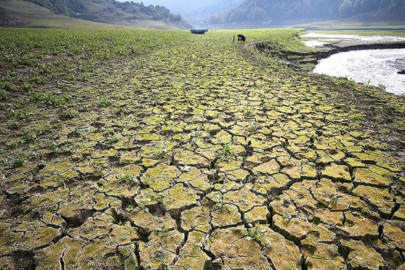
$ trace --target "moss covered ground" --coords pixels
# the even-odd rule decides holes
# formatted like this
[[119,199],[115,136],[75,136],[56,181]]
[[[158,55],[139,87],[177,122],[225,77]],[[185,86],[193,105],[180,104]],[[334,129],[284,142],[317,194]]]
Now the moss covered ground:
[[234,31],[211,31],[204,35],[193,35],[185,31],[99,30],[46,30],[0,29],[0,62],[0,269],[370,269],[405,269],[405,176],[404,171],[405,123],[405,98],[384,93],[379,89],[336,78],[295,71],[278,59],[259,52],[254,43],[267,44],[269,51],[280,50],[298,52],[308,51],[299,40],[300,30],[243,30],[248,39],[244,44],[232,43]]

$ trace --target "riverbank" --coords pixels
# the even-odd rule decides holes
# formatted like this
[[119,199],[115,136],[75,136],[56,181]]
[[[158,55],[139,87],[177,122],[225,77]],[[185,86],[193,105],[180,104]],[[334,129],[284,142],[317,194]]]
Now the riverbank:
[[[382,141],[386,143],[391,152],[397,156],[402,164],[405,164],[405,127],[404,123],[405,105],[405,98],[386,92],[383,88],[356,83],[343,78],[336,78],[323,75],[312,74],[317,78],[321,77],[324,83],[330,85],[336,95],[334,103],[356,104],[361,112],[362,116],[362,120],[361,124],[363,129],[371,131]],[[317,48],[312,51],[306,51],[280,50],[271,43],[261,42],[255,43],[255,47],[260,52],[268,57],[274,57],[279,59],[280,63],[289,67],[302,74],[312,72],[317,62],[334,54],[344,51],[371,49],[405,48],[405,41],[390,41],[388,42],[383,39],[373,40],[354,40],[350,40],[334,41]]]
[[257,43],[256,46],[258,50],[268,55],[275,56],[285,61],[284,63],[298,70],[310,71],[314,69],[318,61],[329,57],[332,55],[342,52],[361,50],[386,49],[401,49],[405,48],[405,37],[399,37],[383,38],[377,37],[361,38],[353,38],[353,35],[333,35],[307,34],[301,36],[305,45],[314,48],[314,51],[304,52],[298,52],[287,50],[273,50],[265,43]]
[[405,70],[405,65],[401,64],[401,59],[405,54],[405,49],[374,49],[370,50],[360,50],[341,52],[334,54],[327,58],[319,60],[313,72],[319,74],[323,74],[336,77],[344,77],[359,83],[378,87],[386,91],[400,96],[405,94],[405,76],[399,73]]

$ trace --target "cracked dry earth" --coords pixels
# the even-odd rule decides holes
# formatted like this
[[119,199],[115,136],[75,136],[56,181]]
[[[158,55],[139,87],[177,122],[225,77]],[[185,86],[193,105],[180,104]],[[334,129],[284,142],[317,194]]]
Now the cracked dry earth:
[[[114,65],[108,72],[94,76],[73,95],[75,106],[86,107],[96,99],[94,90],[105,89],[104,94],[114,105],[83,110],[73,119],[65,121],[55,140],[61,150],[57,154],[49,153],[39,162],[31,162],[20,168],[5,168],[2,177],[0,240],[0,264],[2,269],[307,269],[404,269],[405,243],[405,217],[403,164],[384,151],[380,143],[368,133],[356,130],[355,107],[336,106],[330,100],[329,86],[319,83],[317,76],[295,72],[280,65],[261,67],[243,57],[241,45],[205,42],[204,37],[190,37],[193,47],[188,44],[171,50],[163,48]],[[52,115],[44,115],[42,121],[51,119]]]

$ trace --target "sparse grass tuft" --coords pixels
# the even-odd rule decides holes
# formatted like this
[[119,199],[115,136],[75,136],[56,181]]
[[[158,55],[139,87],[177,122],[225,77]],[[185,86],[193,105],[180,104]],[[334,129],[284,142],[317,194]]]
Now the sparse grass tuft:
[[137,180],[136,179],[132,174],[131,174],[126,173],[118,175],[117,180],[120,183],[126,183],[124,184],[129,185]]
[[159,158],[163,158],[167,155],[168,151],[166,148],[163,148],[163,149],[155,155]]
[[25,166],[28,162],[28,158],[24,156],[21,156],[17,158],[14,163],[15,167],[21,167]]
[[260,225],[257,221],[257,223],[255,223],[254,227],[252,227],[248,229],[243,229],[243,233],[245,238],[248,240],[253,240],[260,241],[261,238],[266,234],[266,230],[262,230],[260,229]]
[[0,89],[0,100],[5,100],[9,99],[10,95],[6,90]]
[[233,151],[230,145],[229,144],[225,144],[223,147],[223,148],[219,153],[219,158],[222,162],[225,161],[230,162],[230,161],[235,159],[235,157],[233,153]]
[[71,119],[75,117],[75,114],[69,109],[65,107],[63,107],[59,109],[59,111],[58,116],[60,120],[67,120]]

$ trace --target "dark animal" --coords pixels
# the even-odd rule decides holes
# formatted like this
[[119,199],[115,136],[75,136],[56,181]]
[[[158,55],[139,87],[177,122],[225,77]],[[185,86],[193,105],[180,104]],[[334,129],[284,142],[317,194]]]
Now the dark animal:
[[238,41],[243,43],[244,41],[245,43],[246,37],[244,35],[240,34],[236,35],[238,36]]
[[402,71],[397,72],[398,74],[405,75],[405,70],[400,70]]

